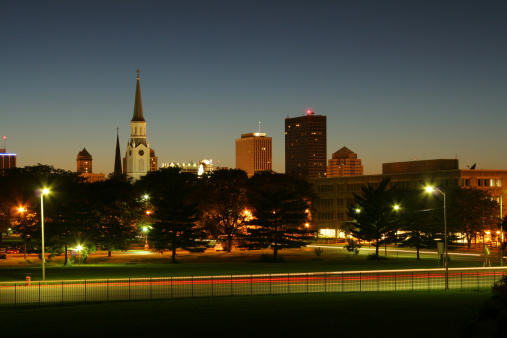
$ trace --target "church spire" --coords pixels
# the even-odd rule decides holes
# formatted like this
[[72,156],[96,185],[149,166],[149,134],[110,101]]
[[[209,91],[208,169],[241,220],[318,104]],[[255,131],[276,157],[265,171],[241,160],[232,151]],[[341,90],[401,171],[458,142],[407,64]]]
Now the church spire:
[[137,69],[137,82],[135,98],[134,109],[133,117],[131,121],[134,122],[138,122],[145,121],[143,114],[140,85],[139,75],[140,71],[141,70]]
[[116,147],[115,160],[114,171],[113,175],[115,178],[119,178],[122,176],[122,172],[121,157],[120,151],[119,136],[118,132],[119,128],[117,128],[117,140]]

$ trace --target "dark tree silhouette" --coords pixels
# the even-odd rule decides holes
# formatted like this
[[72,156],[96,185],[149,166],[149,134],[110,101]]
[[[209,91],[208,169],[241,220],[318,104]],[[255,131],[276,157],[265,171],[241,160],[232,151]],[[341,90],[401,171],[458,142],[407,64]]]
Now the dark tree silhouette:
[[311,237],[305,227],[308,217],[308,213],[314,193],[311,184],[305,181],[286,174],[279,174],[272,172],[259,172],[250,178],[247,187],[247,195],[252,211],[253,219],[248,222],[248,230],[242,247],[249,249],[267,248],[271,244],[274,262],[278,260],[278,251],[282,249],[299,248],[307,244]]

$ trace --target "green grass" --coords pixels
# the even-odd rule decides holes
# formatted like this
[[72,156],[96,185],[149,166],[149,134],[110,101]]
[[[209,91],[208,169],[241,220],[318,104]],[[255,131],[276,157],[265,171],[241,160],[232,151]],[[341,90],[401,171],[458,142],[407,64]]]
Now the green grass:
[[[312,272],[348,271],[398,269],[420,269],[435,268],[439,267],[434,259],[423,259],[418,261],[412,258],[405,258],[371,261],[363,257],[343,257],[330,260],[312,260],[294,261],[288,260],[276,263],[260,263],[256,261],[259,255],[252,255],[249,259],[239,262],[231,261],[199,263],[181,261],[175,264],[168,263],[164,264],[147,262],[127,263],[103,263],[66,266],[54,262],[46,265],[46,280],[104,279],[123,278],[138,278],[181,276],[228,275]],[[26,276],[31,276],[33,281],[41,280],[42,274],[41,264],[25,265],[17,267],[8,266],[0,267],[0,281],[18,281],[25,280]],[[483,266],[475,262],[457,261],[452,263],[451,267]]]
[[396,337],[460,337],[465,332],[470,332],[469,325],[477,320],[481,307],[490,296],[489,292],[448,292],[401,292],[285,295],[189,299],[52,306],[39,308],[0,309],[2,321],[2,336],[8,337],[25,336],[52,336],[57,332],[74,337],[104,336],[109,335],[129,337],[173,336],[206,337],[288,337],[338,336],[365,337],[371,336]]

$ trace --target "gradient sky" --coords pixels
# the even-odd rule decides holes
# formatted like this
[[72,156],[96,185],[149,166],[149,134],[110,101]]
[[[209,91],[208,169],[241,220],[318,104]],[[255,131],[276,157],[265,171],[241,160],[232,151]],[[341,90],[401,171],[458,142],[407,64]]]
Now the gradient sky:
[[327,157],[345,145],[363,160],[365,174],[381,174],[381,163],[389,162],[458,157],[462,169],[477,162],[477,169],[507,169],[506,143],[507,81],[507,1],[497,1],[133,1],[39,1],[1,0],[0,5],[0,54],[2,80],[0,84],[0,136],[7,136],[7,151],[18,153],[18,166],[49,164],[59,168],[76,171],[76,155],[84,146],[93,157],[93,172],[108,174],[113,171],[117,127],[119,127],[122,156],[126,150],[133,110],[137,67],[141,70],[141,88],[148,138],[161,163],[197,161],[212,158],[215,165],[235,167],[235,140],[242,134],[256,131],[261,120],[261,130],[273,138],[273,170],[284,173],[284,118],[303,115],[307,108],[327,117]]

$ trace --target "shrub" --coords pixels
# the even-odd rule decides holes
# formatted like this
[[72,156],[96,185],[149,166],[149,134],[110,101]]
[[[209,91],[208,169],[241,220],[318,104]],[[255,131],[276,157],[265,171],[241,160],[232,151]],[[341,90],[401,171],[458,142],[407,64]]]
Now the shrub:
[[381,256],[374,253],[368,255],[368,260],[386,260],[389,259],[385,256]]

